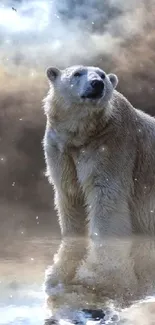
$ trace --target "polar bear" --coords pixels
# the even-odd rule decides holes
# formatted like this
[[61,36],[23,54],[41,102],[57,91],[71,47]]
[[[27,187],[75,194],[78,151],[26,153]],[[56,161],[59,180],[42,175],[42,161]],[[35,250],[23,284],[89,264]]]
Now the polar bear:
[[[45,277],[45,290],[50,297],[61,291],[59,284],[81,283],[94,288],[95,280],[101,288],[106,287],[108,293],[112,287],[112,295],[119,292],[129,293],[127,288],[131,288],[130,293],[137,292],[137,280],[139,276],[133,255],[131,235],[142,234],[154,236],[155,232],[155,119],[133,107],[125,97],[116,90],[118,79],[114,73],[107,74],[98,67],[80,66],[73,66],[63,70],[51,67],[46,71],[49,82],[49,91],[44,101],[44,107],[47,121],[43,145],[48,177],[54,188],[56,209],[58,213],[62,236],[62,241],[53,265],[47,271]],[[116,245],[114,239],[118,237],[124,244]],[[110,246],[107,242],[108,238],[112,238],[115,243]],[[81,303],[88,300],[84,298]]]
[[62,236],[86,235],[87,230],[90,237],[117,236],[127,236],[133,233],[155,234],[155,119],[133,107],[126,98],[115,89],[118,82],[117,76],[113,74],[107,74],[98,67],[80,66],[73,66],[61,71],[57,68],[48,68],[47,72],[50,88],[47,96],[44,100],[44,106],[47,119],[46,129],[43,143],[48,177],[54,188],[56,208],[58,212]]

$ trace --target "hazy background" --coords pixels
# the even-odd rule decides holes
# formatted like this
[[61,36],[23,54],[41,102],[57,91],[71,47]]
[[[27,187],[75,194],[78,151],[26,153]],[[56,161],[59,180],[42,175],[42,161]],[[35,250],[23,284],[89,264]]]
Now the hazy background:
[[42,99],[46,94],[48,86],[44,70],[50,65],[56,65],[61,68],[74,64],[87,64],[98,65],[107,72],[113,72],[117,74],[120,80],[118,89],[137,107],[155,115],[155,0],[52,0],[37,1],[29,0],[1,0],[0,5],[0,234],[1,238],[10,238],[10,235],[20,236],[46,233],[47,230],[54,234],[60,233],[55,213],[53,209],[53,194],[52,189],[44,175],[45,167],[41,142],[43,137],[45,125],[45,118],[42,107]]

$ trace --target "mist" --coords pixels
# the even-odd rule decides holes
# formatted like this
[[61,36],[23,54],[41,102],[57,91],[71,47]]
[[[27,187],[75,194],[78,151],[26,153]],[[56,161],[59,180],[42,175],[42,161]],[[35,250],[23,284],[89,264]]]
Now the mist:
[[0,136],[0,206],[1,234],[9,237],[12,232],[18,235],[25,233],[42,232],[48,228],[54,233],[59,232],[56,214],[53,209],[53,190],[44,176],[45,166],[41,141],[43,137],[45,125],[45,118],[42,106],[42,100],[48,89],[45,71],[48,66],[53,65],[63,68],[73,64],[89,64],[99,66],[108,73],[112,72],[117,74],[119,79],[118,89],[137,107],[153,115],[155,111],[155,17],[155,0],[78,0],[28,1],[12,0],[1,0],[0,9]]
[[147,14],[150,21],[151,7],[155,1],[144,2],[139,0],[135,2],[134,0],[92,0],[88,1],[84,0],[42,1],[41,0],[19,1],[4,1],[0,8],[0,26],[1,30],[0,34],[0,38],[3,45],[2,56],[2,62],[6,60],[10,61],[15,64],[24,64],[28,67],[37,67],[46,66],[48,62],[64,67],[78,62],[81,63],[94,60],[97,56],[108,55],[115,59],[120,53],[120,48],[124,46],[124,42],[131,40],[138,35],[142,34],[147,23]]

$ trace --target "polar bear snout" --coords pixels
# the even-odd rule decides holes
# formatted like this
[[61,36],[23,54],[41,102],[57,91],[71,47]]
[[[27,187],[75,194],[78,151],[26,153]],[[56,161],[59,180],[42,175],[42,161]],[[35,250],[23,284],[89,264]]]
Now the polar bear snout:
[[91,85],[93,89],[94,92],[95,90],[95,92],[100,94],[100,92],[101,94],[104,88],[104,84],[102,80],[94,79],[91,83]]
[[93,79],[90,83],[89,87],[87,89],[83,95],[82,94],[82,98],[97,99],[102,97],[104,88],[104,82],[101,80],[97,79]]

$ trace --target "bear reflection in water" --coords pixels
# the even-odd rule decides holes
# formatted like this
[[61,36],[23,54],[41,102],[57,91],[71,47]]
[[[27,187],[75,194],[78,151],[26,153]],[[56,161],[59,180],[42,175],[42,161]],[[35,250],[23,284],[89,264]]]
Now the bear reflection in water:
[[[153,324],[151,323],[143,323],[144,320],[151,315],[155,322],[155,304],[151,302],[151,306],[143,303],[142,311],[133,306],[134,302],[149,296],[153,296],[155,289],[155,241],[153,238],[139,237],[129,238],[108,238],[104,240],[87,240],[82,238],[74,239],[73,238],[63,239],[55,256],[53,265],[47,269],[45,277],[45,290],[47,294],[47,305],[52,316],[52,321],[62,319],[70,319],[75,322],[81,322],[84,318],[83,314],[89,318],[96,319],[92,310],[96,310],[96,318],[110,319],[118,316],[121,320],[130,316],[135,325],[138,317],[143,317],[141,324]],[[133,312],[133,320],[130,314]],[[101,310],[104,312],[101,316]],[[135,311],[139,312],[138,316]],[[128,308],[124,310],[121,308]],[[83,311],[81,315],[80,311]]]

